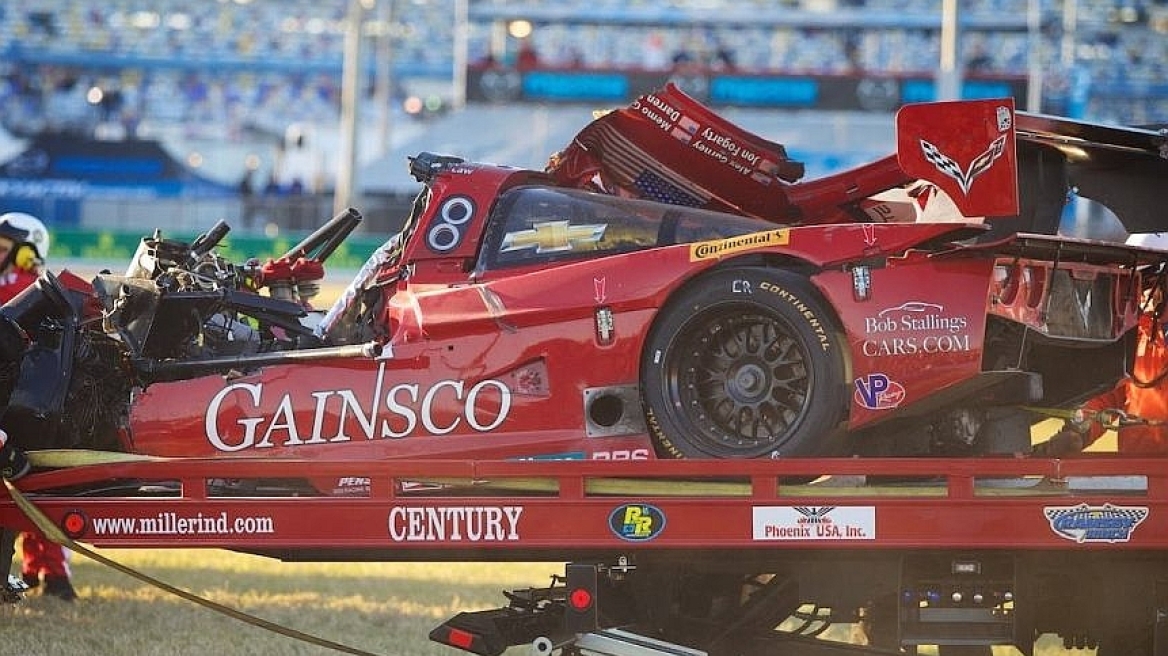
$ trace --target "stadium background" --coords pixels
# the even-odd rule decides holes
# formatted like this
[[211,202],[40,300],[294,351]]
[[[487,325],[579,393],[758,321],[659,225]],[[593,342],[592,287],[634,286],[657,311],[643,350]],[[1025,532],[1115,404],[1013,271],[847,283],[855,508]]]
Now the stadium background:
[[[891,110],[905,102],[945,98],[947,81],[936,76],[942,52],[942,5],[958,7],[957,78],[948,95],[965,97],[1014,96],[1020,108],[1112,123],[1168,123],[1168,1],[1154,0],[593,0],[586,5],[538,0],[5,0],[0,6],[0,209],[28,211],[44,219],[55,236],[54,258],[84,258],[122,265],[142,235],[158,227],[168,234],[193,235],[222,217],[232,223],[231,255],[274,255],[332,215],[339,180],[367,222],[333,262],[355,266],[400,223],[418,186],[406,174],[406,158],[423,150],[538,169],[600,109],[618,106],[670,80],[763,137],[784,143],[813,177],[884,155],[892,146]],[[362,26],[354,59],[356,144],[350,148],[341,127],[346,33],[350,25]]]

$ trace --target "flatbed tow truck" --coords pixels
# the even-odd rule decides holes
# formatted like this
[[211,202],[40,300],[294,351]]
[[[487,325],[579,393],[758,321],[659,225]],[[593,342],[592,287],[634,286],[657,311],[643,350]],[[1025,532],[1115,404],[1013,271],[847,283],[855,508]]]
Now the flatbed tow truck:
[[[221,548],[291,561],[499,561],[568,563],[548,587],[509,591],[503,608],[458,614],[432,631],[432,640],[479,654],[496,655],[515,645],[528,645],[534,654],[731,656],[753,654],[817,655],[916,653],[918,645],[937,645],[940,655],[989,654],[993,645],[1013,645],[1028,656],[1041,634],[1059,634],[1069,649],[1097,647],[1099,656],[1165,656],[1168,648],[1168,472],[1163,460],[1094,455],[1077,458],[877,459],[872,458],[709,461],[550,462],[546,461],[309,461],[278,459],[171,459],[118,455],[110,461],[37,473],[19,480],[19,492],[0,496],[0,525],[25,529],[35,526],[13,497],[28,500],[71,540],[109,548]],[[308,467],[315,476],[348,477],[360,493],[345,497],[288,496],[280,485],[303,476]],[[864,627],[868,645],[822,639],[823,629],[838,622]],[[96,480],[110,481],[102,493],[91,492]]]
[[[1168,656],[1168,470],[1165,459],[1012,457],[1031,448],[1025,407],[1069,408],[1122,378],[1137,324],[1143,271],[1163,271],[1164,252],[1054,235],[1071,192],[1109,209],[1129,233],[1162,231],[1168,133],[1015,113],[1009,98],[909,106],[899,111],[897,154],[807,183],[781,146],[736,129],[670,85],[593,122],[543,171],[514,169],[425,152],[409,160],[411,174],[424,185],[401,232],[374,253],[338,301],[310,327],[300,299],[317,295],[324,260],[361,221],[356,209],[340,213],[277,261],[235,265],[214,250],[230,229],[223,221],[190,243],[145,237],[125,276],[43,277],[0,312],[0,356],[14,372],[3,428],[38,469],[0,494],[0,527],[41,530],[65,543],[121,548],[216,547],[290,561],[539,561],[568,564],[551,586],[510,591],[502,608],[459,614],[431,632],[435,641],[487,656],[524,644],[539,654],[737,656],[917,653],[919,645],[936,645],[942,656],[986,656],[994,645],[1013,645],[1029,656],[1039,635],[1058,634],[1070,649],[1097,648],[1097,656]],[[858,623],[868,645],[826,640],[825,626]],[[942,192],[953,204],[939,223],[917,213]],[[869,457],[929,452],[950,458]],[[861,449],[845,448],[841,426]]]

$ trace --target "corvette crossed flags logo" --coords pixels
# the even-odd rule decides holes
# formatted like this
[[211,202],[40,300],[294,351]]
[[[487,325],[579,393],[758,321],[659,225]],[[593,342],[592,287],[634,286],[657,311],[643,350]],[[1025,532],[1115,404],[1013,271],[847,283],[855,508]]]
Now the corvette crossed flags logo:
[[1006,143],[1006,136],[1002,135],[995,139],[986,150],[971,161],[967,170],[963,170],[955,160],[941,152],[935,145],[923,139],[919,139],[922,152],[926,160],[944,174],[954,179],[961,188],[963,193],[968,194],[974,180],[993,166],[994,162],[1002,156]]

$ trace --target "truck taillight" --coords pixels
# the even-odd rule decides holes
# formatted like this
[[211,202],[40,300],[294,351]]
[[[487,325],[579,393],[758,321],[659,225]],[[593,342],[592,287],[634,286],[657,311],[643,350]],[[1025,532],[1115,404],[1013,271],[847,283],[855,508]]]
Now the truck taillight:
[[579,588],[571,591],[569,598],[569,602],[573,610],[580,612],[588,611],[592,606],[593,602],[592,592],[584,588]]
[[450,629],[447,636],[447,644],[467,650],[470,650],[475,641],[475,636],[471,633],[455,629]]
[[506,637],[500,633],[496,624],[491,621],[490,613],[461,613],[429,632],[429,639],[435,642],[482,656],[500,656],[510,645]]

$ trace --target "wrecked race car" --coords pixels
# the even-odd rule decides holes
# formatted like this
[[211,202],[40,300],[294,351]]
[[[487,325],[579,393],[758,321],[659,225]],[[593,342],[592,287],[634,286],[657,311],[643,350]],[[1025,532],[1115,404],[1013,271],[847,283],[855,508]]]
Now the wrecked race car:
[[[80,448],[180,457],[564,459],[743,458],[808,456],[1027,453],[1033,406],[1065,408],[1113,384],[1127,371],[1142,289],[1158,279],[1166,253],[1051,235],[1071,188],[1107,204],[1131,231],[1155,229],[1157,181],[1167,179],[1163,134],[1016,113],[1008,99],[905,106],[898,115],[898,153],[867,165],[808,182],[780,146],[731,125],[672,86],[593,121],[544,171],[514,169],[421,152],[408,163],[422,188],[402,229],[375,252],[335,304],[321,312],[308,306],[328,254],[360,221],[355,209],[341,214],[275,262],[233,264],[214,250],[229,228],[219,225],[190,244],[155,234],[145,239],[125,275],[47,275],[0,310],[3,426],[17,449]],[[949,216],[933,222],[928,213],[941,204]]]

